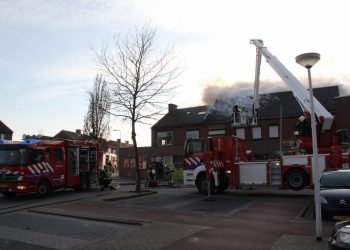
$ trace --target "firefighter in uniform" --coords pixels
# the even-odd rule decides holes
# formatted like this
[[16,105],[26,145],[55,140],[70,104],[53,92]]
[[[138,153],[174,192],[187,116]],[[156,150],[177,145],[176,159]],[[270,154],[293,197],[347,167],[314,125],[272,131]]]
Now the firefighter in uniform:
[[311,126],[309,120],[304,117],[306,116],[300,116],[298,120],[298,124],[294,127],[299,131],[300,135],[305,136],[311,136]]
[[147,184],[147,186],[152,187],[157,186],[155,180],[156,172],[154,168],[152,166],[151,168],[147,170],[146,179],[145,187]]
[[173,176],[174,170],[170,169],[171,168],[167,165],[165,165],[165,171],[168,181],[168,185],[171,187],[173,187],[174,183],[174,178]]
[[111,163],[110,162],[105,165],[104,169],[101,169],[100,173],[99,174],[99,184],[101,187],[101,191],[104,191],[106,187],[107,188],[109,187],[112,191],[114,188],[110,185],[112,181],[112,180],[111,176],[109,172],[109,168],[111,165]]

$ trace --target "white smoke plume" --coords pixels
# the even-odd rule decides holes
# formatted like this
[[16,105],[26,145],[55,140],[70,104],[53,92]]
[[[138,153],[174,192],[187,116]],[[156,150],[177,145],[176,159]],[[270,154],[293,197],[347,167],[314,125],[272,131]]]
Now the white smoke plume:
[[[249,96],[253,97],[254,91],[254,82],[247,82],[239,81],[231,84],[225,83],[223,80],[219,79],[211,82],[206,83],[202,91],[203,95],[202,96],[202,102],[207,105],[213,105],[216,100],[220,100],[240,98],[245,98]],[[270,93],[282,91],[288,91],[287,87],[281,82],[264,81],[260,85],[260,91],[259,89],[260,94],[265,93]]]
[[[254,83],[250,82],[245,82],[241,81],[231,84],[225,83],[223,80],[219,79],[214,81],[206,83],[203,89],[202,93],[202,102],[209,107],[208,113],[212,110],[218,111],[222,114],[227,116],[232,114],[232,109],[234,105],[245,106],[250,112],[253,105]],[[262,87],[260,89],[260,94],[265,93],[270,93],[282,91],[286,91],[287,89],[282,82],[264,82]],[[267,94],[264,99],[260,99],[260,103],[264,102],[264,101],[268,96]]]
[[[202,89],[202,100],[203,104],[208,105],[208,113],[214,110],[219,112],[224,115],[228,116],[232,114],[232,109],[234,105],[238,105],[246,107],[250,112],[253,105],[254,83],[241,81],[235,82],[231,84],[227,83],[221,79],[218,79],[213,81],[205,83]],[[265,80],[260,82],[259,94],[266,94],[260,97],[260,104],[262,104],[269,99],[269,93],[272,93],[286,91],[292,91],[283,81],[267,81]],[[340,83],[332,79],[319,79],[315,78],[313,81],[313,88],[338,85],[339,87],[340,96],[349,95],[350,93],[350,89],[349,84]],[[305,88],[308,89],[308,83],[307,79],[302,79],[302,83]]]

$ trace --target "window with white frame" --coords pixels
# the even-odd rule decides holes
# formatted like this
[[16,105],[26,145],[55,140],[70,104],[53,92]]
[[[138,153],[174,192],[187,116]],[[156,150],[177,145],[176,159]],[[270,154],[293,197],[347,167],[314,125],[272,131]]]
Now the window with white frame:
[[221,135],[225,135],[225,130],[209,130],[208,133],[209,136]]
[[236,128],[236,136],[242,139],[245,139],[245,128]]
[[190,138],[194,139],[198,139],[199,137],[199,132],[198,130],[194,130],[192,131],[186,131],[186,139]]
[[278,138],[279,136],[279,130],[277,125],[270,125],[269,128],[269,138]]
[[157,135],[157,146],[160,146],[173,145],[174,141],[173,136],[173,131],[166,131],[164,132],[158,132]]
[[252,138],[255,139],[260,139],[262,138],[261,133],[261,127],[253,127],[252,130]]

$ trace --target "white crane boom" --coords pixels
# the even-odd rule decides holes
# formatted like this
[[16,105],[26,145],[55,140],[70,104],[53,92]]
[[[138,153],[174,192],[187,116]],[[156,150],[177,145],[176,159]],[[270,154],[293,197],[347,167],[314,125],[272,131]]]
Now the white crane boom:
[[[311,107],[310,105],[309,92],[296,78],[282,63],[263,46],[263,40],[253,39],[250,42],[256,46],[257,56],[255,80],[254,99],[254,109],[257,109],[256,103],[258,103],[259,89],[260,66],[261,62],[261,54],[265,57],[267,62],[274,70],[291,90],[296,98],[300,104],[304,112],[306,111],[310,113]],[[331,129],[332,124],[334,119],[333,115],[328,112],[320,103],[315,97],[313,97],[314,103],[314,108],[315,114],[319,122],[321,122],[322,127],[322,131]]]

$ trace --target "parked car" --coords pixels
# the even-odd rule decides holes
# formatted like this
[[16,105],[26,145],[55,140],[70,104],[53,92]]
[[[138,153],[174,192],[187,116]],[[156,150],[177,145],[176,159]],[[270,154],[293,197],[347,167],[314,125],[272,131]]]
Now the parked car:
[[320,189],[321,187],[320,196],[322,215],[325,218],[332,218],[337,220],[341,220],[350,219],[350,169],[345,170],[341,170],[327,171],[323,172],[320,178]]
[[330,250],[349,250],[350,248],[350,221],[343,221],[335,224],[328,242],[328,246]]

